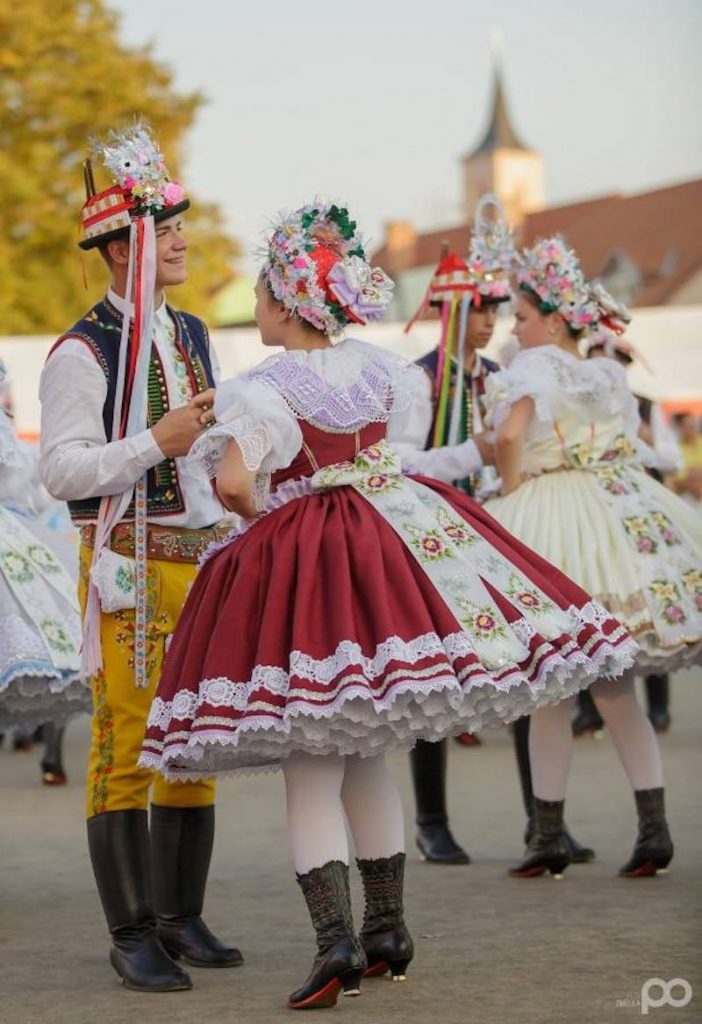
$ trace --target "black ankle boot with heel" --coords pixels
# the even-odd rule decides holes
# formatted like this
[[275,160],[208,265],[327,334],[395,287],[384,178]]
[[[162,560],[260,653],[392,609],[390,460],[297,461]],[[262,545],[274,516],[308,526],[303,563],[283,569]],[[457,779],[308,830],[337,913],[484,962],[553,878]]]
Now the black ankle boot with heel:
[[394,981],[404,981],[407,967],[414,957],[414,943],[404,921],[403,899],[405,854],[397,853],[390,857],[369,859],[358,859],[357,863],[362,879],[365,901],[364,919],[360,937],[368,962],[367,977],[383,976],[389,970]]
[[554,878],[560,878],[572,859],[563,820],[564,801],[544,801],[535,797],[533,803],[533,811],[531,836],[521,863],[508,871],[511,877],[520,878],[537,877],[549,871]]
[[664,798],[664,789],[661,787],[648,790],[638,790],[634,792],[638,816],[638,833],[632,854],[628,862],[619,871],[620,876],[629,878],[646,877],[664,873],[673,857],[674,849],[665,815]]
[[305,899],[315,931],[318,951],[310,973],[304,984],[289,996],[288,1006],[293,1009],[316,1009],[334,1006],[340,993],[349,996],[359,995],[361,982],[367,967],[366,955],[355,931],[351,907],[348,866],[340,861],[332,861],[297,877]]

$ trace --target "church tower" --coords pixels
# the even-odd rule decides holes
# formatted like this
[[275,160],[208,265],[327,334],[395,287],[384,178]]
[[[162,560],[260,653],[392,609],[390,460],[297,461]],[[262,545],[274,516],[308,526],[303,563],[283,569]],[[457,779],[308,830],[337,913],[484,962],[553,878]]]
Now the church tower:
[[487,128],[479,144],[462,158],[464,215],[471,223],[479,197],[486,192],[493,192],[501,199],[505,207],[507,220],[519,228],[526,214],[544,207],[544,163],[541,154],[525,146],[517,135],[509,115],[500,66],[496,58],[494,66],[494,78],[492,108]]

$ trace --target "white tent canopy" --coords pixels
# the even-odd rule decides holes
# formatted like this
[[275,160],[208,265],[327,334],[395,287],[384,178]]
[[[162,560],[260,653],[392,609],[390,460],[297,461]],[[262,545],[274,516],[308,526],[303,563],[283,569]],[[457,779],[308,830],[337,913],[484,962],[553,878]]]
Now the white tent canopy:
[[[639,364],[632,367],[629,378],[634,389],[664,402],[702,402],[702,305],[636,309],[627,337],[641,353],[652,372]],[[0,356],[7,368],[14,401],[18,432],[26,436],[38,435],[40,419],[38,388],[41,369],[54,339],[31,337],[0,338]],[[256,328],[236,328],[211,332],[224,377],[245,371],[275,350],[262,347]],[[417,323],[409,335],[404,334],[404,324],[388,323],[351,331],[354,335],[416,358],[437,343],[438,322]],[[493,341],[485,353],[499,361],[499,351],[510,335],[513,318],[507,315],[499,318]]]

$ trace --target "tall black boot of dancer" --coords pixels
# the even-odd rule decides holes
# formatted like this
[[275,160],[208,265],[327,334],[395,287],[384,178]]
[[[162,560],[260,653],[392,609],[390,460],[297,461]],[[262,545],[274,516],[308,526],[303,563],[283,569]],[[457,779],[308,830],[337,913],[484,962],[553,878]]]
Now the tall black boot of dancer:
[[182,808],[152,805],[150,826],[153,887],[159,937],[172,959],[183,958],[189,965],[209,968],[234,967],[243,963],[243,957],[239,949],[227,946],[212,934],[202,918],[203,902],[214,840],[215,820],[215,806]]
[[[527,715],[513,722],[512,729],[513,740],[519,775],[523,801],[527,817],[524,839],[526,846],[530,842],[533,830],[533,794],[529,754],[529,735],[530,719]],[[570,850],[572,863],[580,864],[592,862],[595,858],[595,851],[591,848],[585,847],[574,838],[565,826],[565,834]]]
[[588,689],[582,690],[577,694],[578,706],[578,712],[572,724],[573,736],[579,737],[589,734],[597,739],[601,735],[604,728],[604,722]]
[[648,707],[648,716],[656,733],[664,733],[670,728],[669,700],[669,675],[649,675],[645,679]]
[[521,863],[508,871],[511,877],[520,878],[537,877],[549,871],[554,878],[560,878],[571,861],[570,849],[566,837],[563,819],[564,801],[544,801],[535,797],[533,801],[533,825],[531,837],[526,849],[525,855]]
[[346,996],[360,995],[360,985],[368,964],[360,941],[355,931],[351,907],[348,866],[340,861],[330,861],[324,865],[296,877],[305,898],[316,934],[317,952],[312,969],[304,984],[290,995],[288,1004],[291,1009],[316,1009],[334,1006],[342,989]]
[[404,981],[407,967],[413,958],[414,944],[404,920],[403,895],[404,883],[405,853],[397,853],[389,857],[356,860],[362,879],[365,901],[364,919],[360,937],[368,962],[367,977],[381,976],[390,970],[393,981]]
[[42,782],[46,785],[57,786],[66,784],[67,778],[63,764],[62,749],[65,726],[58,726],[51,722],[46,722],[43,728],[44,754],[41,763]]
[[638,816],[638,834],[631,858],[619,871],[619,876],[631,878],[645,877],[664,873],[673,857],[674,848],[665,815],[664,798],[664,787],[647,790],[639,790],[634,792]]
[[431,742],[419,740],[410,753],[410,760],[417,812],[417,828],[416,843],[423,860],[434,863],[447,864],[470,864],[470,856],[455,840],[449,828],[446,801],[447,741]]
[[111,964],[127,989],[146,992],[164,992],[190,989],[193,985],[188,975],[170,958],[159,939],[151,896],[150,855],[147,812],[140,810],[104,812],[87,820],[89,850],[98,890],[113,943],[110,953]]

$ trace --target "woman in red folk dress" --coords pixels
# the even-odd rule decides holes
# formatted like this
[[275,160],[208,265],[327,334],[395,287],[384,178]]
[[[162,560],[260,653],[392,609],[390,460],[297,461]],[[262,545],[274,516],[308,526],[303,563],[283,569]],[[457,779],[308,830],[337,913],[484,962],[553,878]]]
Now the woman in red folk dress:
[[[437,481],[403,475],[400,458],[387,441],[398,435],[424,371],[402,358],[352,338],[331,343],[347,324],[377,320],[390,301],[392,282],[367,263],[361,238],[346,209],[318,204],[281,217],[270,239],[257,288],[256,318],[264,344],[285,348],[243,376],[224,383],[216,393],[217,424],[198,440],[189,457],[208,463],[222,500],[247,522],[207,557],[179,621],[149,720],[141,762],[173,779],[282,767],[286,781],[289,829],[297,874],[316,932],[318,952],[308,979],[288,1000],[292,1009],[334,1005],[340,991],[356,995],[364,973],[403,979],[414,950],[403,916],[404,830],[400,798],[383,756],[386,748],[506,723],[543,705],[559,701],[603,675],[617,676],[631,663],[637,649],[624,627],[576,585],[520,543],[463,493]],[[345,818],[350,827],[364,888],[365,912],[359,936],[354,928],[349,895],[349,858]]]

